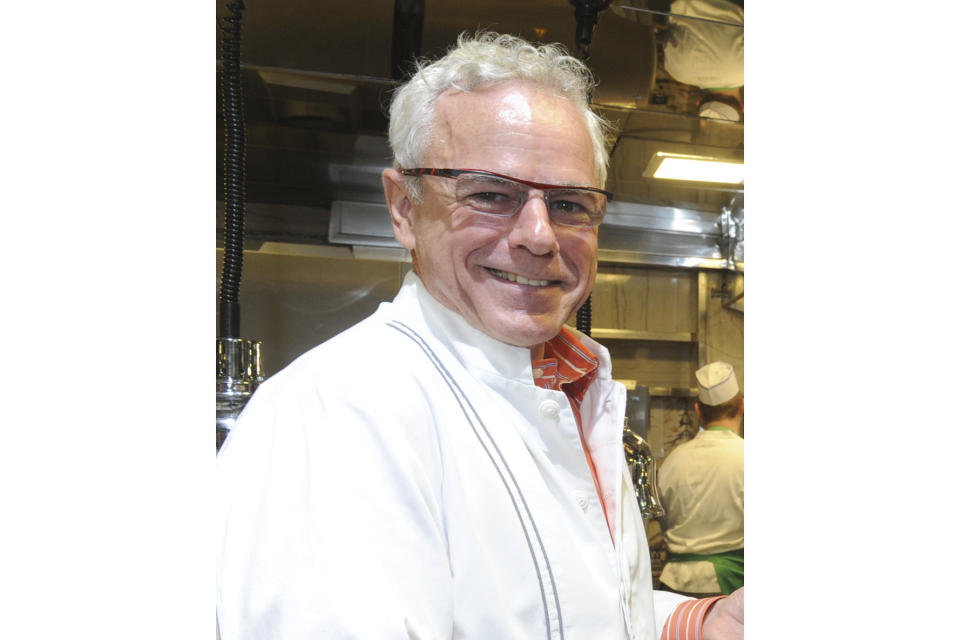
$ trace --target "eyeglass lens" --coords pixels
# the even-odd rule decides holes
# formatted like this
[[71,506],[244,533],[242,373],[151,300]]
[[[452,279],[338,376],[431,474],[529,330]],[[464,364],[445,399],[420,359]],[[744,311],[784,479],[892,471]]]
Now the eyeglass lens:
[[[456,197],[459,204],[483,213],[500,216],[512,216],[518,212],[528,198],[530,188],[525,185],[498,177],[472,173],[463,173],[456,178]],[[579,189],[549,189],[543,190],[545,200],[551,221],[561,225],[577,227],[594,226],[602,220],[606,198],[603,194]]]

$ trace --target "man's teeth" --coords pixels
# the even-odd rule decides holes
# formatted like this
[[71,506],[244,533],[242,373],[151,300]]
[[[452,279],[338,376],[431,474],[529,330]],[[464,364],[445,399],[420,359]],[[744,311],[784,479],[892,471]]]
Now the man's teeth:
[[551,282],[547,280],[542,280],[528,279],[522,276],[509,272],[502,271],[494,269],[489,269],[493,274],[502,279],[521,284],[540,287],[546,286]]

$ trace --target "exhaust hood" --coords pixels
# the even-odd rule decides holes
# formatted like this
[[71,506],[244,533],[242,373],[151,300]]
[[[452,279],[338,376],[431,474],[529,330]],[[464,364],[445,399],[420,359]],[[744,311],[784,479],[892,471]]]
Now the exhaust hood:
[[[403,260],[409,258],[394,240],[381,189],[380,173],[392,160],[386,137],[385,109],[396,81],[391,58],[396,2],[385,0],[362,0],[351,4],[280,0],[266,5],[250,5],[245,13],[243,68],[247,138],[247,249],[254,249],[265,243],[348,248],[356,256]],[[615,194],[600,232],[600,261],[696,268],[743,270],[743,186],[655,179],[643,173],[656,152],[743,159],[743,124],[696,117],[695,89],[669,80],[658,64],[654,14],[611,10],[602,12],[592,38],[589,63],[599,82],[593,98],[595,109],[617,125],[606,188]],[[455,12],[442,10],[434,3],[424,2],[419,48],[424,55],[440,54],[460,32],[486,28],[562,44],[576,52],[574,8],[565,0],[532,0],[522,3],[499,0],[463,0]],[[656,9],[655,4],[633,0],[628,4]],[[217,150],[222,153],[222,131]]]

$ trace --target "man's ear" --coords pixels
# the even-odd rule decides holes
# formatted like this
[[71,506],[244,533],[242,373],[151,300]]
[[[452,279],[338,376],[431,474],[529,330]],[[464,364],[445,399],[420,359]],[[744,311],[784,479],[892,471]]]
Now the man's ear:
[[415,248],[415,237],[413,231],[413,221],[411,214],[413,204],[404,187],[404,177],[399,172],[392,168],[387,168],[382,173],[382,182],[386,201],[391,217],[392,225],[395,237],[400,244],[412,252]]

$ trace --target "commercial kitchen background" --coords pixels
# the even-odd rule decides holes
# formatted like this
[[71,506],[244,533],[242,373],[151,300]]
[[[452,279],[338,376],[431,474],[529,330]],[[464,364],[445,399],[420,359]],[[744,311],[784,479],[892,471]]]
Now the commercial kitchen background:
[[[484,27],[545,42],[559,41],[577,54],[575,7],[567,0],[471,0],[456,2],[456,11],[444,11],[435,3],[367,0],[347,5],[295,0],[277,0],[268,4],[249,4],[243,13],[243,78],[246,130],[246,228],[241,303],[241,337],[262,340],[265,374],[270,375],[303,352],[371,314],[379,302],[393,299],[409,266],[409,254],[394,241],[379,177],[392,158],[385,136],[389,92],[404,75],[413,54],[434,55],[452,44],[458,33]],[[746,391],[743,361],[744,291],[744,186],[658,180],[644,174],[658,151],[744,160],[744,124],[696,117],[697,88],[676,82],[664,70],[655,35],[667,23],[664,15],[635,9],[669,10],[669,2],[620,1],[599,12],[587,62],[599,80],[592,102],[617,127],[606,188],[616,194],[600,232],[600,268],[592,300],[592,334],[612,351],[615,377],[632,389],[631,426],[647,439],[660,460],[698,428],[691,400],[696,388],[694,370],[718,358],[732,363]],[[218,191],[218,245],[222,246],[222,179]],[[220,129],[218,155],[224,145]]]
[[[11,5],[2,24],[6,82],[3,141],[5,246],[0,256],[7,305],[0,326],[6,339],[4,441],[0,454],[3,620],[4,637],[211,638],[214,634],[212,508],[213,340],[215,325],[211,275],[215,270],[216,135],[214,5],[186,1],[159,6],[124,3]],[[933,537],[949,539],[958,513],[951,498],[959,431],[951,401],[956,380],[955,244],[960,231],[955,202],[957,130],[950,116],[960,97],[950,66],[955,58],[955,22],[943,5],[924,5],[923,12],[864,3],[799,7],[751,3],[747,68],[750,96],[751,311],[744,347],[751,372],[747,475],[750,488],[751,589],[747,638],[822,638],[825,623],[841,634],[882,638],[933,637],[953,630],[936,612],[952,609],[949,577],[960,570],[953,555],[921,561]],[[593,42],[599,46],[605,15]]]

